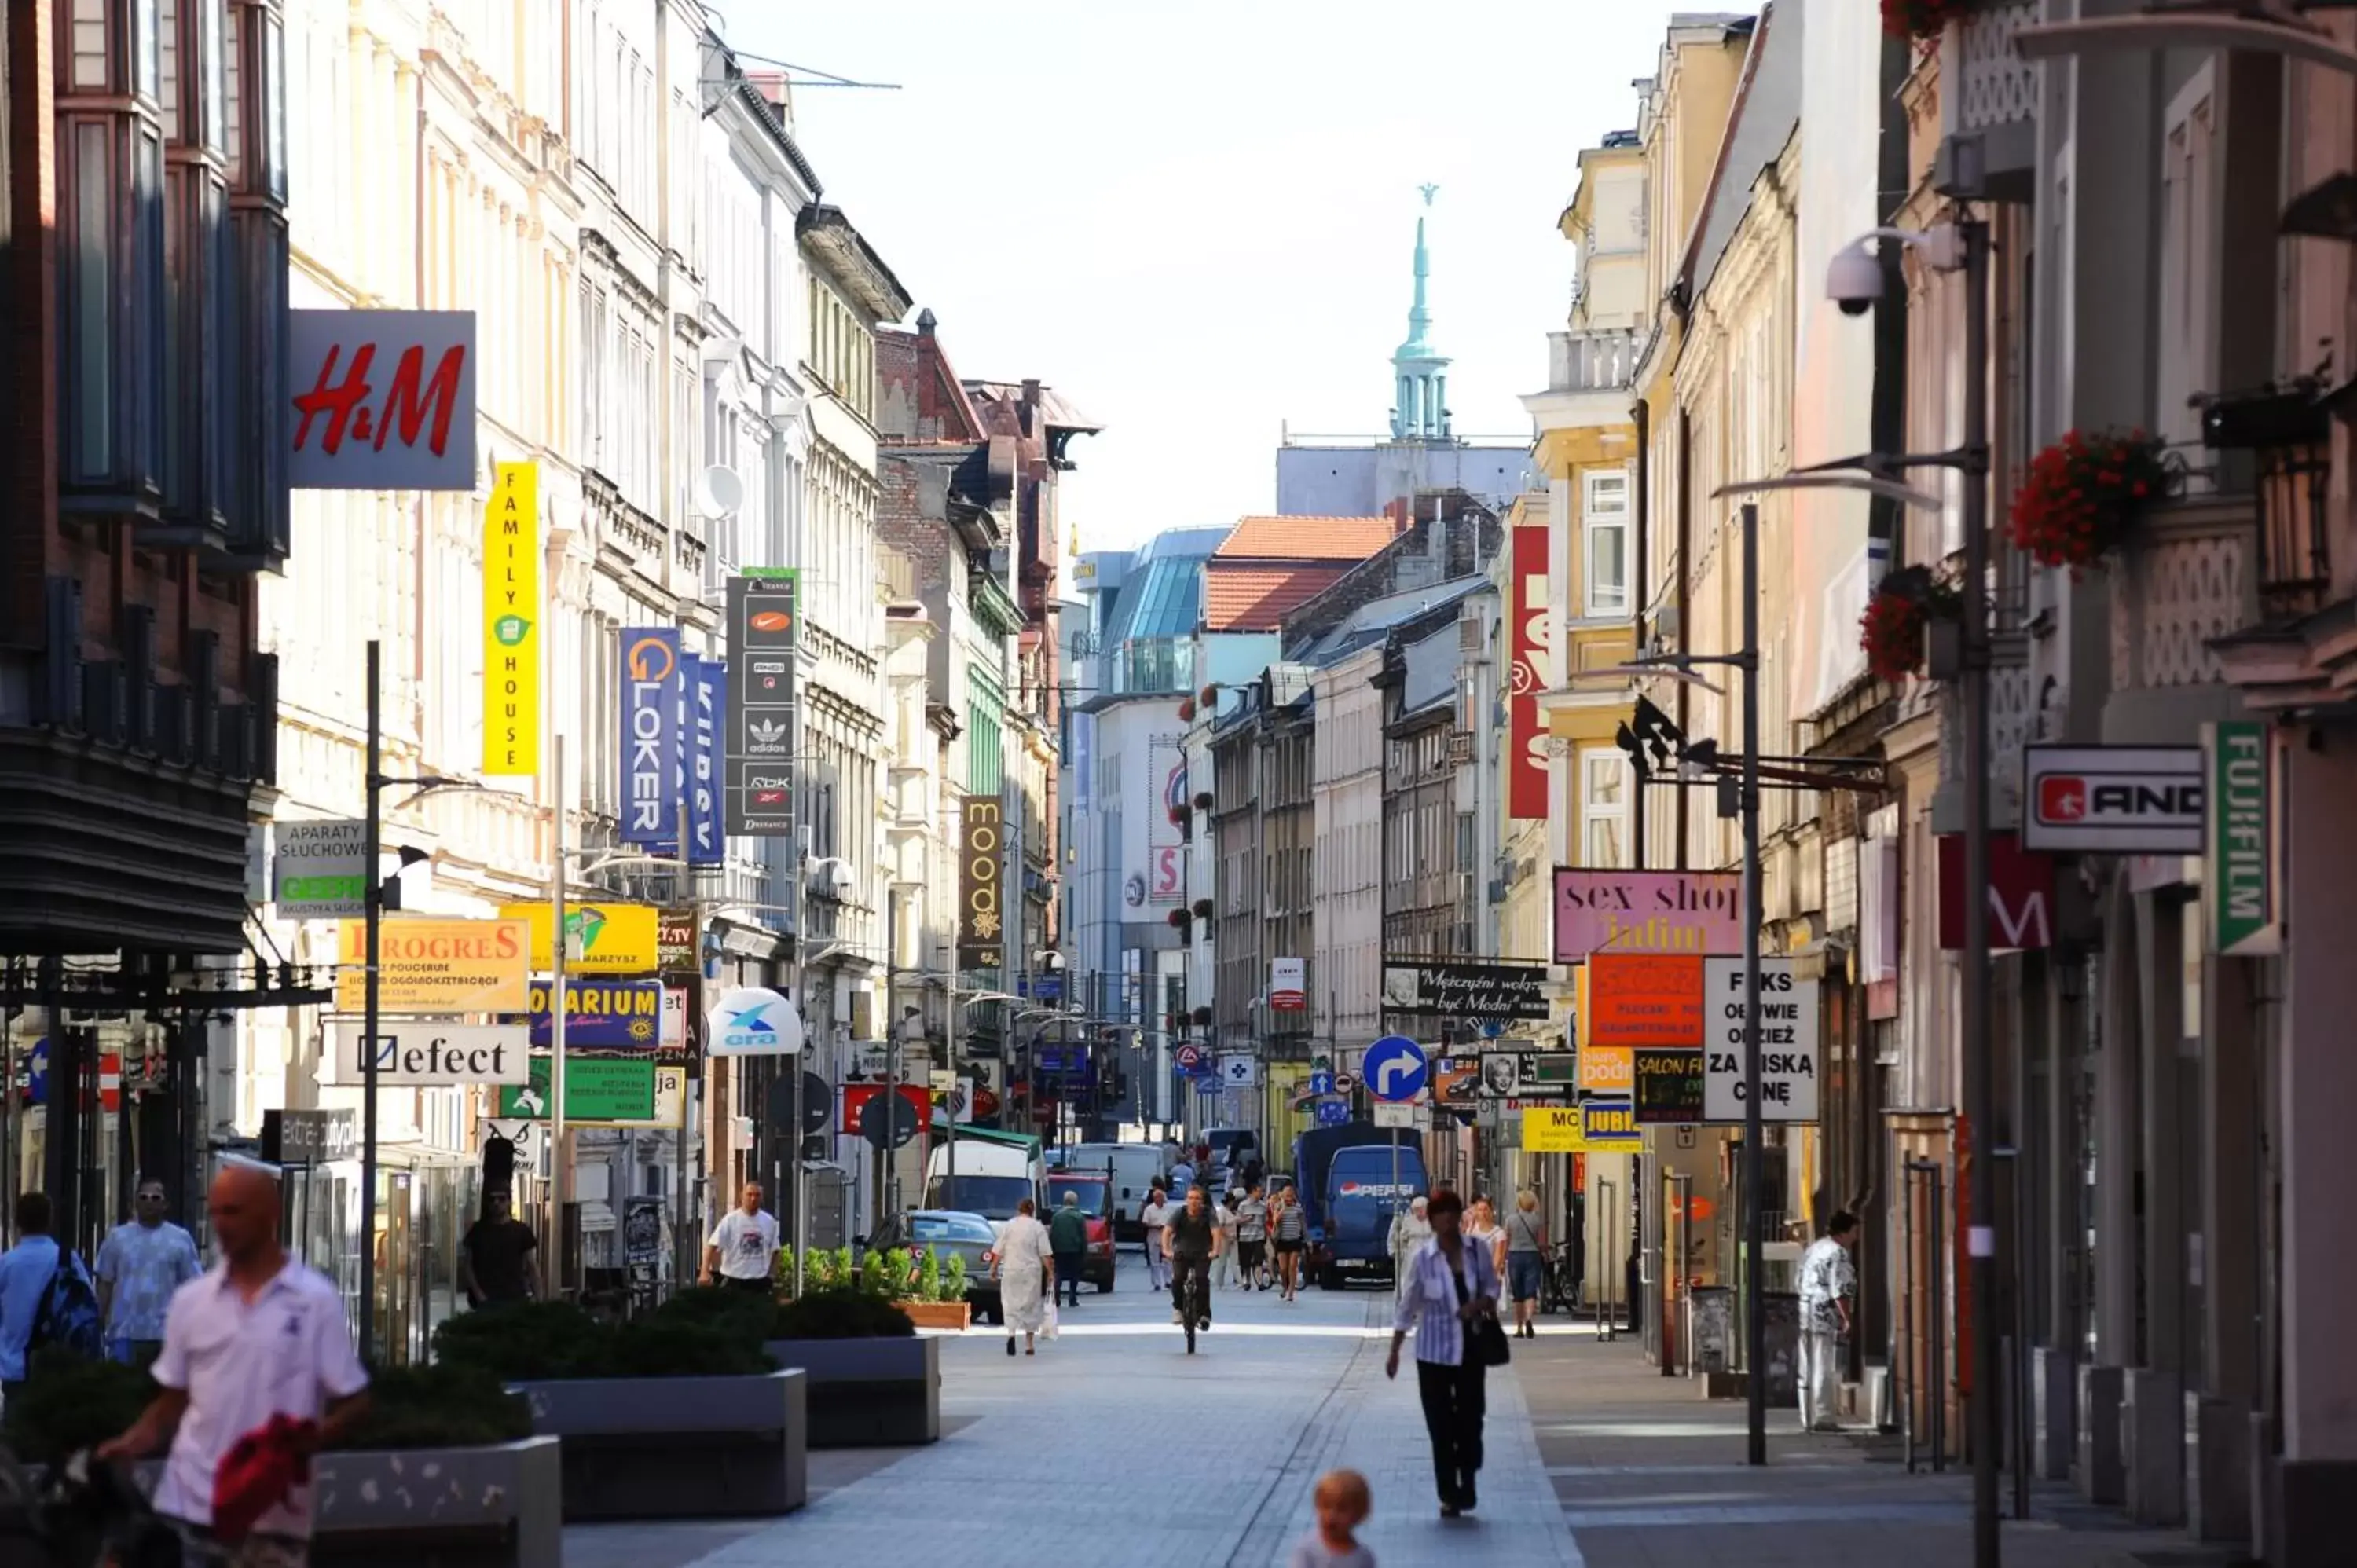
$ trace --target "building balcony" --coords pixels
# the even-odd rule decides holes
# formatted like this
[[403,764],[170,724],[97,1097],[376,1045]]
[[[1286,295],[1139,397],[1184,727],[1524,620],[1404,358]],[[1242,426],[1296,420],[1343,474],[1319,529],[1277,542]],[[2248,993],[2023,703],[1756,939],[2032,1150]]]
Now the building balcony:
[[1623,390],[1631,384],[1640,348],[1637,334],[1629,328],[1556,331],[1549,334],[1549,393],[1570,394]]
[[2103,738],[2113,744],[2179,745],[2198,742],[2202,723],[2236,717],[2242,709],[2213,642],[2247,631],[2261,623],[2261,576],[2257,499],[2251,493],[2232,491],[2175,499],[2149,510],[2110,560],[2110,693],[2104,709]]
[[1977,7],[1945,28],[1938,57],[1942,138],[1933,167],[1933,185],[1941,193],[1956,197],[2026,202],[2034,199],[2038,70],[2014,48],[2016,31],[2039,20],[2039,0],[1983,0]]

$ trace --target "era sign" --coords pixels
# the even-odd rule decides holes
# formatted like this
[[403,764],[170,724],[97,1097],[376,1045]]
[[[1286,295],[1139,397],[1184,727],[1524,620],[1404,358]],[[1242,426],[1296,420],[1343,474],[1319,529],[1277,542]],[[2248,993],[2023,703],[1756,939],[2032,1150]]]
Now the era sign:
[[294,310],[288,312],[288,349],[293,397],[286,412],[291,489],[473,491],[476,488],[476,317],[473,311]]

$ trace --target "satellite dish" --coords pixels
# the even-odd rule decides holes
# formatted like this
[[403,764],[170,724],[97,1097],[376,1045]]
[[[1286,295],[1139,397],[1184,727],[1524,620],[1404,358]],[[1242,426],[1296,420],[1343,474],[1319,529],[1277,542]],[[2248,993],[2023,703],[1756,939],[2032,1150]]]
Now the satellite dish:
[[715,465],[705,468],[697,488],[695,507],[701,515],[716,518],[734,515],[741,507],[744,499],[744,483],[735,471],[726,466]]

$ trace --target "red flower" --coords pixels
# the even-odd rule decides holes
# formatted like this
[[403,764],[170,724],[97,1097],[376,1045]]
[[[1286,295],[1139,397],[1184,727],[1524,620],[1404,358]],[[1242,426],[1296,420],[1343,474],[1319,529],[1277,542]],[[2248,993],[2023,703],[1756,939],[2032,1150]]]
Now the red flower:
[[2083,569],[2115,545],[2141,504],[2161,489],[2167,478],[2160,463],[2161,446],[2138,431],[2124,435],[2115,432],[2088,436],[2073,429],[2031,458],[2010,510],[2010,530],[2014,543],[2046,565]]
[[1885,32],[1894,38],[1926,38],[1936,37],[1951,20],[1960,19],[1968,9],[1971,0],[1881,0],[1881,12]]

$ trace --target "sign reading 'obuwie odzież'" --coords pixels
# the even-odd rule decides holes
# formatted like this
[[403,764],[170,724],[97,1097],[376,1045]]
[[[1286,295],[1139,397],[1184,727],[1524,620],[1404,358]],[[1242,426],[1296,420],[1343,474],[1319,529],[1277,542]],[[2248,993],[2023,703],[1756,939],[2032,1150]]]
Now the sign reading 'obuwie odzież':
[[1002,965],[1005,936],[1002,895],[1005,841],[1002,803],[996,795],[968,795],[962,800],[962,832],[958,940],[960,968],[996,968]]

